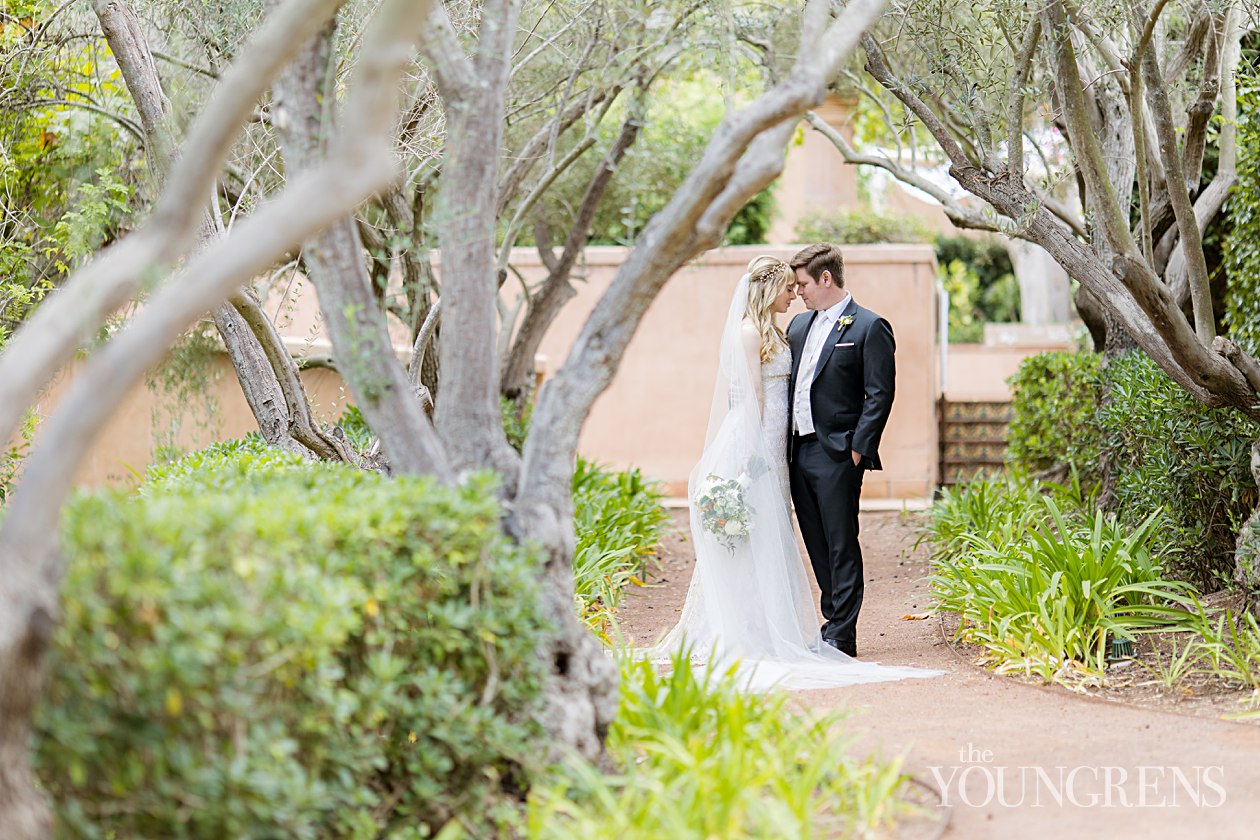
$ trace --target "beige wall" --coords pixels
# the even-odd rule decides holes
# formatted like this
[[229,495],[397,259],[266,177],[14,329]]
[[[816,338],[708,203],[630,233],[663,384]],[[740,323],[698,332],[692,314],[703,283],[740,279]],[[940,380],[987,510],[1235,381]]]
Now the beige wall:
[[[775,187],[775,215],[766,238],[773,243],[790,243],[795,241],[795,227],[798,220],[808,212],[817,210],[832,212],[842,208],[856,208],[859,204],[856,167],[847,164],[831,141],[802,121],[799,127],[799,141],[789,145],[784,170]],[[849,140],[853,138],[852,112],[857,101],[831,96],[814,112]]]
[[[173,398],[159,389],[142,385],[131,391],[107,424],[79,470],[76,481],[82,486],[133,485],[154,460],[155,446],[171,437],[178,449],[192,451],[219,440],[241,436],[258,429],[226,354],[217,353],[203,369],[203,379],[191,398]],[[348,400],[340,377],[329,370],[309,370],[301,374],[319,420],[326,422],[337,419]],[[37,403],[36,410],[42,416],[50,416],[82,363],[76,362],[61,373]]]
[[[583,454],[614,466],[640,466],[650,477],[667,482],[672,493],[681,494],[702,446],[716,374],[718,341],[730,296],[749,259],[763,252],[790,258],[796,247],[746,246],[712,252],[690,264],[669,281],[648,312],[626,354],[614,383],[598,401],[583,430],[580,447]],[[930,246],[875,245],[845,248],[849,286],[860,303],[890,319],[897,337],[898,383],[896,402],[881,452],[885,470],[869,474],[864,493],[869,497],[920,497],[929,495],[935,483],[937,364],[935,341],[934,261]],[[81,484],[129,483],[151,463],[157,434],[172,429],[171,408],[179,425],[175,443],[187,451],[256,429],[227,358],[220,354],[204,369],[204,387],[198,390],[218,405],[211,423],[203,396],[180,400],[140,387],[131,393],[104,431],[78,476]],[[542,346],[552,372],[561,364],[599,295],[608,287],[625,253],[621,248],[590,247],[576,297],[563,312]],[[312,326],[317,304],[309,285],[303,296],[286,307],[291,314],[285,325],[289,343],[312,353],[327,352]],[[348,397],[337,373],[313,369],[302,374],[321,419],[338,417]],[[45,415],[53,409],[77,367],[71,366],[47,392],[38,409]],[[522,248],[514,257],[514,264],[527,279],[542,276],[536,253]],[[799,300],[785,319],[802,310]]]

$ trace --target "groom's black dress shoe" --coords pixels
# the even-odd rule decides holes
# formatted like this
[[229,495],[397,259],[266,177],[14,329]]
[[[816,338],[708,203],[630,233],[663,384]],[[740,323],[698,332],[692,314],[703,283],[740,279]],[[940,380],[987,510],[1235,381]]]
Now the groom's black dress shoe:
[[827,645],[851,657],[857,658],[856,642],[850,642],[846,643],[836,639],[824,638],[823,642]]

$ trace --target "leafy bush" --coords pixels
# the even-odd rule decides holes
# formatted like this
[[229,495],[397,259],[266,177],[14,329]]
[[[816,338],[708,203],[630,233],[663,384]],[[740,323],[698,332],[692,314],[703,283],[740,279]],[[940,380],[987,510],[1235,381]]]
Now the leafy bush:
[[618,774],[605,776],[586,763],[571,761],[552,783],[531,792],[528,836],[533,840],[585,840],[596,837],[616,837],[625,840],[681,838],[859,837],[890,826],[908,808],[899,790],[905,781],[899,761],[858,760],[846,754],[848,737],[838,730],[842,716],[804,717],[791,710],[787,693],[751,694],[736,690],[734,683],[709,669],[696,674],[686,656],[677,656],[670,673],[662,676],[651,662],[639,661],[623,665],[622,703],[609,735],[608,748]]
[[1062,677],[1065,667],[1076,666],[1095,673],[1103,671],[1110,638],[1188,621],[1184,583],[1165,580],[1154,549],[1161,520],[1154,514],[1129,533],[1116,518],[1097,510],[1091,518],[1080,509],[1065,515],[1053,498],[1041,496],[1038,484],[1005,481],[975,482],[967,490],[947,494],[935,504],[927,529],[936,549],[930,584],[940,609],[960,615],[959,638],[985,647],[999,670],[1020,670],[1050,680]]
[[579,457],[573,481],[576,540],[574,563],[575,587],[579,610],[586,623],[598,632],[606,633],[608,620],[619,604],[626,584],[638,582],[661,539],[669,514],[661,505],[662,493],[659,486],[645,480],[638,469],[614,473]]
[[935,239],[935,250],[940,280],[949,295],[949,339],[951,343],[981,342],[983,338],[984,323],[1014,322],[1019,320],[1019,288],[1010,258],[1005,246],[999,242],[961,236],[947,237],[938,235]]
[[795,233],[798,242],[832,242],[838,244],[912,243],[923,243],[932,241],[932,235],[924,223],[914,216],[906,214],[883,214],[861,208],[833,211],[812,211],[804,214],[796,224]]
[[63,591],[64,619],[56,634],[48,701],[42,705],[36,746],[39,777],[57,805],[63,837],[124,837],[422,837],[457,816],[485,835],[504,810],[505,794],[520,795],[538,736],[529,721],[541,683],[534,649],[544,624],[536,612],[530,555],[501,536],[494,483],[484,475],[455,490],[417,479],[389,479],[333,464],[313,464],[253,440],[218,445],[156,472],[137,497],[103,494],[79,497],[69,508],[63,529],[68,572]]
[[1117,358],[1106,368],[1106,397],[1099,410],[1097,423],[1114,483],[1112,506],[1126,523],[1136,523],[1163,508],[1169,526],[1161,536],[1180,551],[1173,566],[1177,576],[1210,592],[1228,581],[1233,568],[1236,534],[1257,505],[1257,490],[1250,468],[1250,444],[1260,436],[1260,425],[1234,409],[1205,407],[1161,371],[1150,358],[1136,351]]
[[1095,420],[1103,389],[1101,356],[1093,353],[1050,352],[1024,359],[1015,375],[1008,380],[1013,391],[1012,420],[1008,430],[1007,462],[1018,471],[1038,474],[1064,465],[1087,481],[1097,480],[1101,441]]
[[1228,580],[1233,568],[1236,534],[1257,503],[1257,490],[1250,468],[1250,443],[1260,437],[1260,426],[1232,408],[1206,408],[1176,384],[1146,355],[1135,351],[1113,359],[1104,369],[1096,354],[1044,354],[1026,360],[1011,381],[1015,392],[1014,415],[1009,434],[1009,460],[1017,470],[1034,473],[1060,466],[1075,470],[1084,484],[1097,490],[1105,481],[1104,503],[1131,529],[1162,509],[1167,524],[1160,537],[1170,548],[1169,572],[1209,592]]

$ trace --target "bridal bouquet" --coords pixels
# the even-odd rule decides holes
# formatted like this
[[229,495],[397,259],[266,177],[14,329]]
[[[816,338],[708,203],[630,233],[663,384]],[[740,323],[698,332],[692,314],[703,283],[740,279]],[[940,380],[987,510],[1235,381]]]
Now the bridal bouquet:
[[738,541],[748,536],[752,526],[752,509],[746,499],[746,492],[752,480],[746,472],[742,472],[738,478],[727,479],[713,473],[709,474],[697,489],[695,501],[703,530],[711,534],[733,554]]

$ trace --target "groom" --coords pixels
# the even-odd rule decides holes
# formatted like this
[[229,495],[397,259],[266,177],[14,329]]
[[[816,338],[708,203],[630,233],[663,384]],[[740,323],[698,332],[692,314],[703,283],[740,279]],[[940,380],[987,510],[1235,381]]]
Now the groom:
[[851,656],[857,656],[857,623],[863,597],[863,568],[858,536],[859,500],[864,470],[882,468],[877,449],[894,400],[894,337],[887,320],[857,305],[844,286],[843,260],[838,246],[824,243],[802,249],[789,263],[796,273],[798,292],[809,311],[795,316],[787,329],[793,363],[790,382],[788,452],[791,493],[800,528],[821,591],[822,641]]

